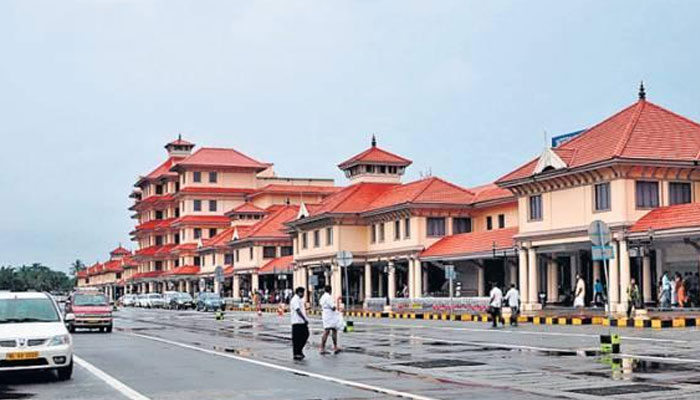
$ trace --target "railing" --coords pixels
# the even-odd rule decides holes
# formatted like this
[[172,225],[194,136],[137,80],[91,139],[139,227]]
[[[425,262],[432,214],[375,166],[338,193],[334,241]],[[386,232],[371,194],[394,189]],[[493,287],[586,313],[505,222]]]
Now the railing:
[[487,311],[489,301],[489,297],[457,297],[452,299],[441,297],[427,297],[425,298],[397,298],[391,300],[392,311],[399,312],[405,312],[409,311],[414,312],[447,311],[458,313],[482,313]]
[[383,297],[379,298],[370,298],[365,301],[365,309],[369,310],[370,311],[384,311],[384,308],[387,304],[387,299]]

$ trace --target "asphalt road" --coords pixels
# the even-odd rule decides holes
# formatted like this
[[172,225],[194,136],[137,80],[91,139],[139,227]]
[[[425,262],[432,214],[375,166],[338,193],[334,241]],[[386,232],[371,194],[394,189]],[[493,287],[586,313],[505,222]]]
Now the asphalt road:
[[311,400],[316,399],[462,399],[466,398],[521,399],[558,398],[599,399],[603,397],[626,399],[667,398],[700,398],[700,330],[693,328],[655,331],[651,330],[621,329],[623,355],[613,361],[599,354],[599,334],[608,332],[608,328],[592,326],[532,326],[492,329],[487,324],[438,321],[367,319],[355,319],[356,332],[341,335],[342,354],[321,356],[317,350],[321,331],[319,321],[314,320],[306,361],[292,361],[288,317],[228,312],[224,321],[216,321],[211,313],[183,312],[163,310],[122,309],[116,313],[115,332],[109,334],[81,332],[74,335],[77,359],[73,380],[59,383],[51,373],[12,374],[0,377],[0,399],[269,399]]

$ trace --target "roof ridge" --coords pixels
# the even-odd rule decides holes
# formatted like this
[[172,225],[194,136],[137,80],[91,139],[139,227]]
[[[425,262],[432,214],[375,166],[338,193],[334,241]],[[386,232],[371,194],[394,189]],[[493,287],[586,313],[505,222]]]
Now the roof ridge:
[[563,149],[569,148],[572,144],[582,140],[582,137],[586,136],[589,132],[598,127],[611,120],[619,115],[636,106],[638,102],[632,104],[615,113],[596,124],[586,129],[582,133],[578,135],[566,142],[562,144],[559,148],[565,148]]
[[286,205],[274,211],[270,214],[257,223],[251,226],[251,229],[247,236],[251,236],[260,231],[264,227],[269,225],[275,218],[279,216],[282,212],[292,208],[292,205]]
[[452,187],[457,189],[468,193],[474,196],[476,195],[476,193],[468,189],[448,181],[439,177],[434,177],[435,179]]
[[626,127],[620,140],[617,145],[613,153],[613,157],[619,157],[624,150],[631,137],[632,133],[636,127],[646,102],[643,100],[641,100],[636,103],[636,108],[632,117],[628,122]]

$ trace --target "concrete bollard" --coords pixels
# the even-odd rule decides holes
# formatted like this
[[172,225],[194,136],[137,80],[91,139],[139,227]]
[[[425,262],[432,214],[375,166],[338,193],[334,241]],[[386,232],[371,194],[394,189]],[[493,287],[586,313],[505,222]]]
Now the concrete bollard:
[[620,354],[620,338],[619,334],[611,334],[609,335],[601,335],[600,338],[601,348],[601,352],[605,354]]

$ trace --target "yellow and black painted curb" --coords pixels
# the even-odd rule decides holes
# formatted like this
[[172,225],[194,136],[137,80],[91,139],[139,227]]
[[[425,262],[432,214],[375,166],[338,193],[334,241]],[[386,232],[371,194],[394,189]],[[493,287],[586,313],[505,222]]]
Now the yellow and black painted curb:
[[[609,318],[601,316],[590,317],[586,316],[566,316],[562,317],[552,316],[521,316],[518,317],[518,323],[530,323],[534,325],[595,325],[615,327],[640,328],[650,328],[654,329],[671,328],[700,327],[700,317],[652,318],[645,319],[635,318]],[[473,322],[492,322],[489,314],[453,314],[442,312],[386,312],[357,310],[359,311],[349,311],[346,316],[354,318],[374,318],[397,319],[427,320]],[[229,310],[250,312],[255,311],[253,307],[234,307]],[[277,313],[277,307],[264,307],[261,312],[270,313]],[[309,315],[321,315],[319,310],[310,310]],[[510,324],[510,317],[504,318],[506,324]]]

